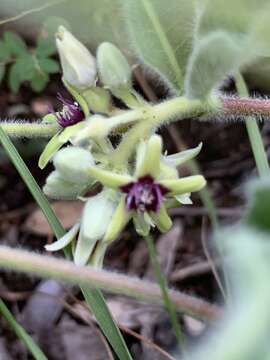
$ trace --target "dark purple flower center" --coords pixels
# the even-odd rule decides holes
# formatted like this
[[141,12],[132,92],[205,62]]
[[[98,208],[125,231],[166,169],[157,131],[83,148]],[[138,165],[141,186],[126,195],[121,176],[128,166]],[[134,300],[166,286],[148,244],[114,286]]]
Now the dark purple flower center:
[[84,120],[84,114],[81,108],[77,102],[73,102],[64,98],[61,94],[58,94],[57,98],[59,99],[63,106],[61,111],[56,113],[52,108],[51,112],[54,113],[60,126],[64,128],[75,124]]
[[159,212],[165,194],[166,194],[170,191],[163,186],[155,182],[153,178],[149,174],[139,178],[136,182],[132,182],[125,185],[121,187],[122,191],[127,194],[126,199],[126,206],[127,210],[135,210],[140,212],[151,211],[155,212]]

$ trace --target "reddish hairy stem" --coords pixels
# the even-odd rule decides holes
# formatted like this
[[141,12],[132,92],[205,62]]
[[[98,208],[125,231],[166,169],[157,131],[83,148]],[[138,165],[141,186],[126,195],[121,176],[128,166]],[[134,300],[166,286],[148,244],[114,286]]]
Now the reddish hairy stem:
[[236,115],[243,116],[270,116],[270,100],[266,99],[243,98],[235,97],[221,97],[220,99],[222,104],[222,108],[224,112],[233,115],[238,116]]

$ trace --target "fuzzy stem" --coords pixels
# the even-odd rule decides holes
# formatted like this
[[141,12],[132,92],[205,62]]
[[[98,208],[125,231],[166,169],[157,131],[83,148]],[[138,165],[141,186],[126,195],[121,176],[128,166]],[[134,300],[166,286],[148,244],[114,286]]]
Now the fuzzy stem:
[[159,104],[132,111],[133,114],[140,114],[142,120],[135,125],[129,132],[127,132],[120,144],[112,154],[110,160],[115,166],[123,166],[132,153],[139,140],[148,137],[152,130],[164,123],[183,119],[186,117],[190,117],[197,116],[204,112],[206,107],[205,105],[199,101],[191,101],[184,97],[179,97]]
[[[226,115],[239,116],[244,116],[269,117],[270,113],[270,100],[266,99],[260,99],[244,97],[220,97],[221,107],[223,109],[219,109]],[[244,95],[241,91],[242,95],[239,92],[239,95],[243,96],[248,96],[247,91]]]
[[60,129],[59,125],[57,124],[49,124],[35,123],[23,122],[19,122],[15,121],[17,122],[0,122],[1,129],[2,128],[5,132],[5,133],[11,137],[18,137],[35,138],[39,138],[43,137],[46,138],[51,137],[57,133]]
[[[245,120],[247,130],[249,139],[252,149],[256,164],[258,172],[261,177],[269,175],[270,170],[268,161],[263,142],[258,125],[254,118],[249,115]],[[238,92],[240,96],[247,96],[249,95],[247,86],[240,72],[236,77],[236,87]]]
[[[97,270],[90,267],[83,267],[77,266],[68,261],[47,256],[35,254],[24,250],[14,249],[4,246],[0,246],[0,266],[17,271],[21,271],[45,278],[50,277],[66,281],[77,284],[103,289],[113,293],[126,295],[149,303],[162,304],[162,298],[159,287],[152,283],[129,277],[125,275],[113,273],[103,270]],[[201,300],[174,290],[169,291],[170,298],[176,309],[182,313],[186,313],[207,321],[214,321],[222,315],[222,310],[218,307]]]

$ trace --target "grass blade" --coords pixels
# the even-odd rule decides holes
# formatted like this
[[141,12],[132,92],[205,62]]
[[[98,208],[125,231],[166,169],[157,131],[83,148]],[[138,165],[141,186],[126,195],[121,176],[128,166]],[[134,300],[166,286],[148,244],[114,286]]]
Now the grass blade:
[[3,301],[0,298],[0,312],[3,317],[4,317],[16,334],[23,342],[36,360],[48,360],[48,359],[41,350],[31,337],[24,329],[16,320],[11,313]]
[[[27,186],[29,190],[43,212],[57,238],[62,237],[65,233],[65,231],[55,214],[48,201],[26,165],[10,139],[8,137],[0,126],[0,142],[6,151],[17,170]],[[107,306],[102,294],[99,290],[87,288],[83,288],[82,290],[88,304],[91,308],[97,319],[101,328],[120,360],[128,360],[132,359],[124,340]]]
[[[267,155],[265,151],[264,145],[256,119],[252,117],[246,117],[245,122],[246,126],[250,143],[256,164],[258,172],[260,177],[269,176],[270,170]],[[243,76],[239,73],[235,79],[236,88],[239,95],[244,97],[248,97],[249,95],[248,89],[245,83]]]
[[176,310],[170,299],[166,280],[160,266],[157,256],[154,243],[151,235],[145,237],[150,257],[160,288],[162,294],[163,300],[164,305],[170,317],[171,322],[176,335],[179,346],[180,351],[184,352],[185,341],[182,330],[178,321],[177,316]]

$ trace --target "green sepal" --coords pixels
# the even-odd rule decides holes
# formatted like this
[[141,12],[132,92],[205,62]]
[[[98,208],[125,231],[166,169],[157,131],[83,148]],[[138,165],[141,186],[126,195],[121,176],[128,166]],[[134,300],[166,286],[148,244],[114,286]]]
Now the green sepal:
[[104,170],[96,166],[94,166],[89,168],[89,174],[94,178],[105,186],[109,187],[110,188],[116,189],[133,181],[135,180],[130,176],[116,173],[106,170]]
[[109,243],[113,241],[118,237],[120,233],[129,221],[131,218],[131,212],[127,211],[125,204],[125,198],[123,195],[114,213],[111,221],[104,237],[104,241]]
[[200,191],[206,184],[206,182],[205,178],[201,175],[193,175],[195,176],[184,177],[186,178],[167,180],[163,180],[159,181],[159,183],[169,189],[170,193],[168,194],[173,195],[179,195],[184,194],[190,192]]
[[200,152],[202,148],[202,143],[200,143],[197,147],[183,151],[171,155],[165,156],[164,157],[164,161],[170,166],[176,167],[181,165],[186,162],[196,157]]
[[110,114],[112,107],[110,94],[108,90],[98,87],[91,87],[82,91],[82,95],[85,99],[87,103],[89,108],[95,113],[97,113]]
[[139,101],[137,97],[133,94],[132,90],[129,85],[125,85],[127,86],[121,86],[117,88],[114,88],[110,89],[111,93],[117,98],[121,100],[126,106],[132,109],[135,109],[144,105],[142,101]]
[[41,154],[39,159],[38,166],[42,169],[44,169],[55,153],[60,149],[63,144],[59,139],[59,136],[60,132],[59,132],[53,136],[50,140],[45,147],[45,148]]
[[48,251],[56,251],[60,250],[64,248],[72,242],[76,237],[78,233],[80,227],[80,223],[76,223],[65,235],[58,240],[51,244],[45,245],[45,249]]
[[63,144],[70,140],[77,132],[85,127],[85,121],[83,121],[76,124],[66,127],[59,135],[59,141],[63,142],[61,143]]
[[145,147],[144,154],[141,156],[139,158],[140,163],[137,164],[136,169],[135,175],[136,177],[140,177],[146,175],[150,175],[154,178],[155,178],[159,175],[160,171],[160,165],[162,146],[162,140],[160,136],[158,135],[153,135],[149,140],[146,145]]
[[145,220],[144,215],[145,214],[136,213],[136,211],[133,215],[133,223],[137,233],[141,236],[145,237],[146,236],[149,234],[151,228],[150,223]]
[[49,113],[45,115],[42,119],[41,123],[58,123],[57,120],[57,119],[56,115],[52,113]]
[[69,84],[62,78],[62,80],[65,86],[70,93],[76,101],[77,101],[81,108],[86,118],[88,117],[90,113],[89,108],[87,102],[84,98],[73,86]]
[[172,225],[172,221],[167,212],[166,208],[164,204],[162,204],[159,212],[158,213],[152,212],[151,211],[150,216],[155,224],[161,232],[166,232],[170,229]]

